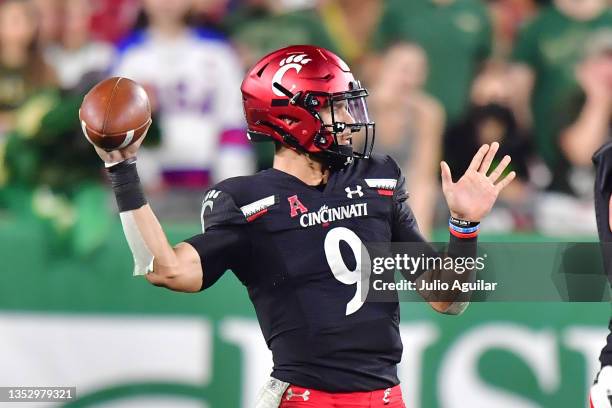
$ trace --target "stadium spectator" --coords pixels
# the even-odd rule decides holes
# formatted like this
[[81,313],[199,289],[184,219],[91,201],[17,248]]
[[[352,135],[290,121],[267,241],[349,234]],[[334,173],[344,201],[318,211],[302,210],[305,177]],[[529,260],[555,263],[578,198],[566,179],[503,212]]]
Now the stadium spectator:
[[509,66],[500,62],[489,62],[483,68],[474,81],[471,89],[470,104],[462,120],[449,128],[445,135],[445,159],[455,174],[460,174],[468,168],[471,158],[482,144],[496,142],[500,144],[500,156],[508,155],[513,158],[506,171],[516,171],[517,177],[510,187],[504,191],[487,221],[488,230],[507,231],[533,229],[533,211],[534,189],[529,182],[528,165],[530,157],[529,135],[520,127],[510,104],[512,89],[512,85],[509,81]]
[[[612,31],[605,31],[591,39],[586,47],[587,55],[583,62],[579,63],[575,71],[576,77],[581,89],[576,89],[572,96],[568,96],[568,101],[565,106],[565,111],[558,117],[550,119],[560,130],[558,140],[559,156],[553,171],[553,181],[550,188],[552,192],[548,201],[550,207],[554,207],[554,212],[545,207],[540,210],[545,216],[540,219],[549,221],[541,228],[549,228],[556,225],[551,215],[573,220],[577,218],[575,214],[592,215],[592,187],[594,174],[590,159],[595,151],[610,138],[612,87]],[[565,213],[561,213],[557,208],[562,200],[567,203]],[[587,224],[591,227],[588,232],[594,231],[592,217]],[[548,202],[539,200],[543,205]]]
[[[579,88],[575,74],[576,67],[582,58],[585,46],[603,30],[609,30],[612,25],[612,13],[606,0],[588,0],[577,2],[570,0],[554,0],[552,5],[544,8],[533,20],[523,28],[513,52],[513,57],[517,64],[511,81],[514,85],[515,106],[531,108],[531,112],[524,111],[518,116],[525,127],[533,121],[534,145],[538,154],[543,158],[554,176],[550,189],[568,192],[565,175],[557,169],[564,166],[559,145],[559,139],[565,123],[561,120],[574,102],[576,92]],[[588,181],[585,186],[593,184]]]
[[469,90],[479,64],[490,56],[493,37],[490,17],[484,3],[478,0],[389,0],[380,24],[376,42],[378,47],[382,47],[400,39],[411,41],[419,44],[427,53],[430,68],[426,89],[429,93],[441,102],[445,109],[449,126],[459,119],[464,112],[469,100]]
[[[151,175],[161,174],[164,185],[173,189],[172,194],[165,194],[168,211],[179,217],[187,217],[199,212],[199,194],[211,181],[254,172],[252,152],[246,138],[240,93],[242,66],[230,45],[219,33],[211,30],[192,28],[189,24],[192,0],[167,1],[163,0],[144,0],[143,29],[136,30],[120,45],[120,57],[114,73],[140,82],[148,89],[155,108],[158,112],[162,136],[160,148],[149,154],[148,161],[143,153],[139,157],[143,169],[149,167],[148,185],[154,185],[156,181]],[[160,206],[159,211],[169,214]]]
[[319,17],[314,7],[315,1],[295,2],[292,7],[287,3],[274,0],[246,0],[225,20],[225,26],[237,48],[245,67],[250,67],[263,56],[272,51],[293,44],[312,44],[335,50],[334,43]]
[[246,66],[250,66],[259,58],[277,47],[292,44],[317,44],[337,51],[350,63],[362,63],[371,48],[372,38],[377,29],[383,10],[383,0],[361,0],[357,8],[355,0],[312,0],[288,2],[281,2],[270,0],[249,0],[227,19],[227,26],[237,44],[241,46]]
[[568,112],[567,118],[569,125],[565,127],[561,133],[560,146],[563,155],[567,162],[573,166],[590,166],[593,152],[606,142],[612,135],[610,128],[612,117],[612,28],[592,41],[587,47],[587,56],[578,66],[576,70],[576,77],[581,89],[576,96],[575,103],[570,105],[571,112]]
[[380,0],[362,0],[357,3],[353,0],[319,0],[317,10],[323,24],[333,41],[335,47],[349,64],[362,64],[367,63],[368,55],[373,45],[374,37],[379,25],[384,9],[384,2]]
[[[37,120],[32,118],[38,114],[34,110],[28,111],[29,115],[18,115],[17,110],[27,98],[54,84],[55,80],[55,75],[52,69],[44,62],[37,39],[38,21],[35,7],[31,1],[23,0],[7,0],[0,3],[0,151],[1,153],[6,142],[6,133],[18,125],[28,127],[37,125]],[[0,186],[6,182],[7,175],[4,170],[3,160],[0,153]]]
[[38,17],[38,40],[41,47],[43,49],[59,40],[62,22],[62,14],[60,0],[30,0],[35,6]]
[[78,118],[78,110],[82,100],[82,94],[49,91],[29,97],[18,111],[18,115],[28,116],[33,123],[28,126],[18,126],[7,134],[6,165],[9,176],[6,189],[8,206],[12,213],[37,222],[45,227],[48,246],[63,255],[71,254],[82,256],[89,255],[106,241],[110,227],[106,188],[100,183],[101,175],[91,154],[91,147],[82,134]]
[[[91,6],[93,12],[91,20],[91,34],[93,39],[105,42],[116,43],[128,35],[135,23],[141,8],[141,0],[89,0],[88,2]],[[48,0],[38,0],[43,2]]]
[[99,182],[100,173],[94,164],[96,158],[91,156],[90,147],[79,133],[78,112],[81,95],[61,95],[56,88],[56,78],[54,70],[45,63],[40,46],[38,13],[34,2],[30,0],[9,0],[0,3],[0,108],[3,127],[0,150],[6,154],[0,160],[1,177],[0,186],[0,200],[18,219],[41,224],[46,228],[49,247],[62,247],[83,255],[89,253],[105,241],[109,223],[105,216],[105,193]]
[[[423,90],[428,71],[427,58],[422,48],[415,44],[404,42],[393,44],[385,53],[377,80],[371,87],[371,105],[373,116],[377,124],[375,152],[391,155],[406,174],[410,205],[419,222],[420,231],[427,236],[431,232],[435,209],[438,186],[438,172],[441,148],[442,133],[444,129],[444,111],[440,104]],[[454,170],[454,174],[464,174]]]
[[114,48],[107,43],[90,40],[90,25],[92,13],[91,3],[87,0],[61,0],[63,20],[62,29],[58,43],[49,46],[45,51],[47,60],[55,69],[58,75],[59,83],[62,88],[71,90],[78,89],[85,91],[107,75],[114,58]]
[[536,2],[533,0],[489,0],[487,3],[493,22],[494,33],[493,54],[504,58],[509,56],[512,50],[512,46],[516,38],[516,36],[522,24],[537,12]]
[[231,0],[193,0],[193,12],[196,25],[200,25],[208,27],[215,27],[221,30],[223,25],[223,22],[227,15],[230,9],[230,4]]

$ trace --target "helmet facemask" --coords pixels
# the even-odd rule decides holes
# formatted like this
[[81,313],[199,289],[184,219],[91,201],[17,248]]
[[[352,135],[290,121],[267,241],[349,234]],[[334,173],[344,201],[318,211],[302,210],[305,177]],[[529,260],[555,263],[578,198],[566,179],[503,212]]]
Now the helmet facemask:
[[[369,158],[373,149],[375,138],[375,124],[369,117],[366,99],[368,93],[366,89],[361,87],[359,81],[349,83],[349,90],[335,93],[319,92],[309,92],[292,94],[279,84],[275,84],[282,92],[291,95],[289,104],[297,104],[308,110],[311,114],[321,122],[321,130],[314,135],[314,144],[322,152],[309,154],[321,157],[331,168],[341,168],[351,163],[354,158],[361,159]],[[343,142],[349,132],[348,144]],[[322,116],[329,117],[329,123],[325,121]]]

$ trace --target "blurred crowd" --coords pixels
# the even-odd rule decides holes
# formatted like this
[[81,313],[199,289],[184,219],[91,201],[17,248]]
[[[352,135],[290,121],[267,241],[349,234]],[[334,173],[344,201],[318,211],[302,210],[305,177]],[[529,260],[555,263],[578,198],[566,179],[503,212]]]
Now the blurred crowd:
[[250,144],[246,139],[239,87],[244,72],[265,53],[289,44],[316,44],[342,55],[369,90],[369,110],[376,123],[376,152],[392,155],[406,173],[412,206],[423,232],[428,236],[447,216],[439,186],[439,160],[447,160],[456,179],[462,175],[480,144],[499,141],[501,154],[509,154],[518,176],[485,223],[486,231],[543,233],[549,235],[594,234],[592,154],[610,138],[612,95],[612,13],[608,0],[29,0],[0,0],[0,210],[5,214],[45,225],[55,242],[79,254],[88,254],[107,238],[111,208],[98,157],[82,135],[77,111],[84,95],[97,81],[112,75],[126,76],[139,82],[148,90],[154,112],[154,124],[139,155],[139,169],[153,206],[162,220],[195,221],[198,217],[202,191],[212,183],[236,175],[248,174],[270,166],[274,149],[267,143]]

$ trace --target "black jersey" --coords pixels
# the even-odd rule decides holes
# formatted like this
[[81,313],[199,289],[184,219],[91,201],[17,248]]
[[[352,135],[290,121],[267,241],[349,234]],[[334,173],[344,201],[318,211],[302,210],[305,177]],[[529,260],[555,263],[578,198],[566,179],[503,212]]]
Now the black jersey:
[[[597,151],[593,157],[593,161],[596,167],[596,175],[594,193],[594,197],[596,217],[598,232],[601,244],[604,265],[604,269],[607,273],[609,282],[612,283],[612,231],[610,231],[609,204],[612,193],[612,142],[608,142]],[[609,323],[610,334],[608,335],[606,344],[602,350],[600,356],[601,366],[612,365],[612,317]]]
[[231,269],[247,289],[267,344],[273,354],[275,378],[300,386],[334,392],[368,391],[395,386],[398,382],[396,366],[401,359],[402,347],[399,331],[399,303],[362,303],[357,289],[355,269],[360,257],[354,255],[362,242],[423,241],[409,207],[400,169],[391,158],[374,155],[370,160],[358,160],[344,169],[331,174],[327,184],[320,188],[309,186],[293,176],[275,169],[266,170],[251,176],[233,178],[221,182],[206,193],[202,210],[203,233],[186,241],[195,247],[201,257],[203,270],[203,289],[212,285],[227,269]]

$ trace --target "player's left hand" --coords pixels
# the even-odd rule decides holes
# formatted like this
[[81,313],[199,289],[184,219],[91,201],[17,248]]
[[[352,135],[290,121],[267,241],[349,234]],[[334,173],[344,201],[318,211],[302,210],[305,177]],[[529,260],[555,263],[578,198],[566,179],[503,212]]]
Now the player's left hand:
[[500,191],[504,189],[515,177],[517,173],[513,171],[499,179],[512,159],[507,154],[489,176],[488,174],[491,164],[499,147],[499,143],[495,142],[490,145],[484,144],[474,156],[465,174],[455,183],[453,182],[450,169],[446,162],[441,162],[442,189],[452,216],[459,219],[475,222],[479,222],[483,217],[489,213],[497,198]]

